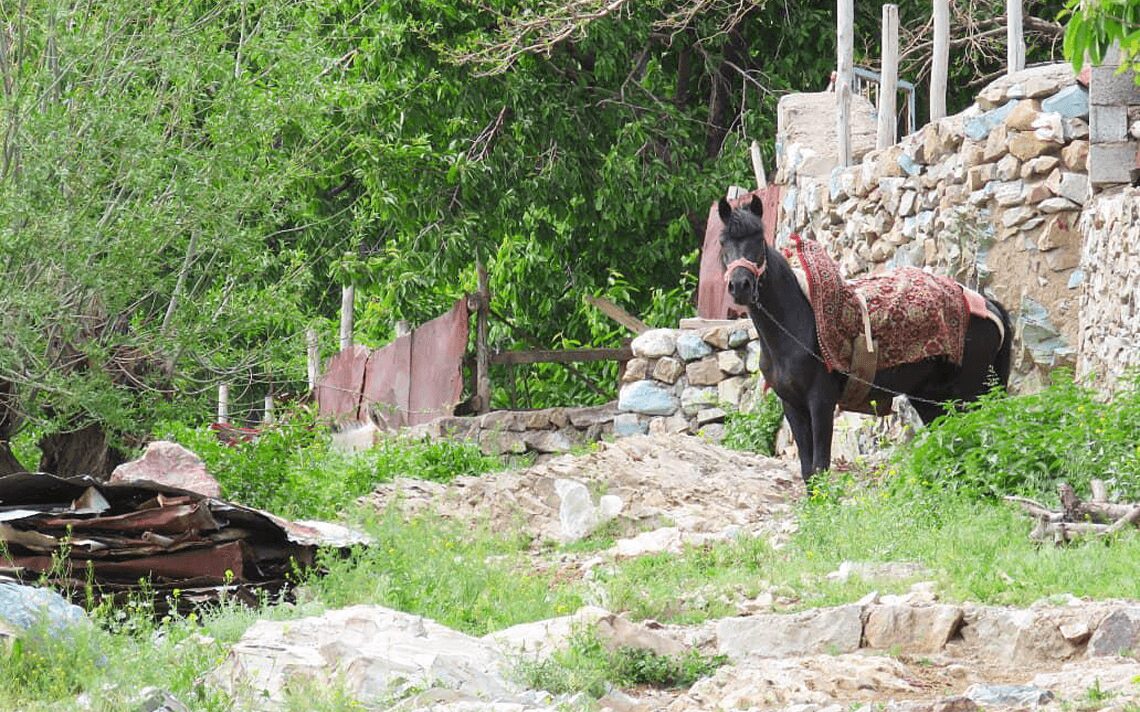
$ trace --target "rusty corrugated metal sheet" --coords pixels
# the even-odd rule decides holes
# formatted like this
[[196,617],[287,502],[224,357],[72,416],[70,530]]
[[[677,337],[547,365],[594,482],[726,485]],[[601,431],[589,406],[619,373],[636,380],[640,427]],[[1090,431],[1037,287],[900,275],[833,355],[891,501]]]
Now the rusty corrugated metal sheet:
[[[0,478],[0,571],[30,580],[45,577],[63,591],[84,592],[90,577],[97,598],[141,591],[140,580],[146,580],[158,611],[165,611],[172,603],[181,606],[204,602],[225,594],[255,601],[258,590],[275,594],[287,586],[289,574],[313,565],[318,546],[344,547],[368,542],[367,537],[341,526],[319,522],[290,522],[259,510],[148,481],[108,484],[86,477],[63,478],[45,474],[21,473]],[[175,588],[183,592],[176,600],[171,594]]]
[[[723,279],[723,268],[721,263],[719,241],[723,225],[718,213],[717,206],[714,202],[710,209],[702,251],[697,298],[698,316],[708,319],[720,319],[747,316],[746,311],[734,305],[727,292]],[[763,220],[767,239],[770,245],[774,243],[780,196],[780,186],[770,186],[765,189],[756,190],[730,202],[735,208],[742,205],[755,194],[761,197],[764,207]]]
[[332,358],[326,373],[319,379],[316,391],[319,413],[323,417],[335,420],[366,420],[370,417],[381,427],[390,429],[427,422],[443,415],[450,415],[462,397],[462,364],[468,341],[469,315],[465,300],[461,299],[445,314],[424,324],[412,332],[373,352],[357,346]]

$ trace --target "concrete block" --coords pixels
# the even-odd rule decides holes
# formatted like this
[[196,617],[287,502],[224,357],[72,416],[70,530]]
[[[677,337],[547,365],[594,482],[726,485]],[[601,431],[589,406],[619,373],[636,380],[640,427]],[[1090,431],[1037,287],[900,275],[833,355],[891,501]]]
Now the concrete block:
[[1090,143],[1107,143],[1123,141],[1127,136],[1128,124],[1127,107],[1123,105],[1095,105],[1090,108]]
[[1131,183],[1133,173],[1136,169],[1137,152],[1140,148],[1140,143],[1132,141],[1122,141],[1113,143],[1091,144],[1088,162],[1090,182],[1095,185]]
[[1140,85],[1136,85],[1135,72],[1127,71],[1118,74],[1116,66],[1103,65],[1092,69],[1089,96],[1091,105],[1115,105],[1140,104]]

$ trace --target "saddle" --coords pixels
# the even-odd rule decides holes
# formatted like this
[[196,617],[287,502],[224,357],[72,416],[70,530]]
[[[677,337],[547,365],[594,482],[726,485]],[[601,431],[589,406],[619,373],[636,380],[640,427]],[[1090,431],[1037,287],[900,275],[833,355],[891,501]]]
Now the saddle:
[[891,403],[870,405],[867,398],[876,371],[931,358],[944,358],[956,365],[961,365],[970,310],[964,288],[952,279],[930,274],[920,269],[907,267],[850,281],[843,279],[838,266],[819,242],[792,235],[792,244],[783,251],[805,291],[815,315],[821,356],[827,369],[850,375],[839,404],[844,409],[878,415],[890,414]]

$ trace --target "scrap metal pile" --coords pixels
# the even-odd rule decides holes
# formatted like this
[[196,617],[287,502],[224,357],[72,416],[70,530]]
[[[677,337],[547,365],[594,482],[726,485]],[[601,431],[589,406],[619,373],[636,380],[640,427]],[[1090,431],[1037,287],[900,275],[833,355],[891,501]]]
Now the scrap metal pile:
[[367,542],[365,536],[340,526],[321,522],[290,522],[262,511],[156,482],[104,483],[86,476],[65,478],[47,474],[19,473],[0,477],[0,572],[27,581],[43,580],[74,597],[85,597],[85,590],[92,590],[96,600],[146,590],[153,591],[156,610],[163,612],[174,606],[182,610],[226,596],[253,603],[262,595],[275,596],[288,586],[290,577],[315,565],[319,546],[342,548]]

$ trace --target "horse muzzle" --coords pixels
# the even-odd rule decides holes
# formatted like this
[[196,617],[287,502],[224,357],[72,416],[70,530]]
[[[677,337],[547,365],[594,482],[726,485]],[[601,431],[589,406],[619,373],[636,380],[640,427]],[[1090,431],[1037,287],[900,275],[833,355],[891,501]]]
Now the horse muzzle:
[[729,293],[738,305],[747,306],[756,300],[759,288],[760,280],[766,270],[766,264],[759,265],[745,258],[740,258],[727,265],[724,276]]

